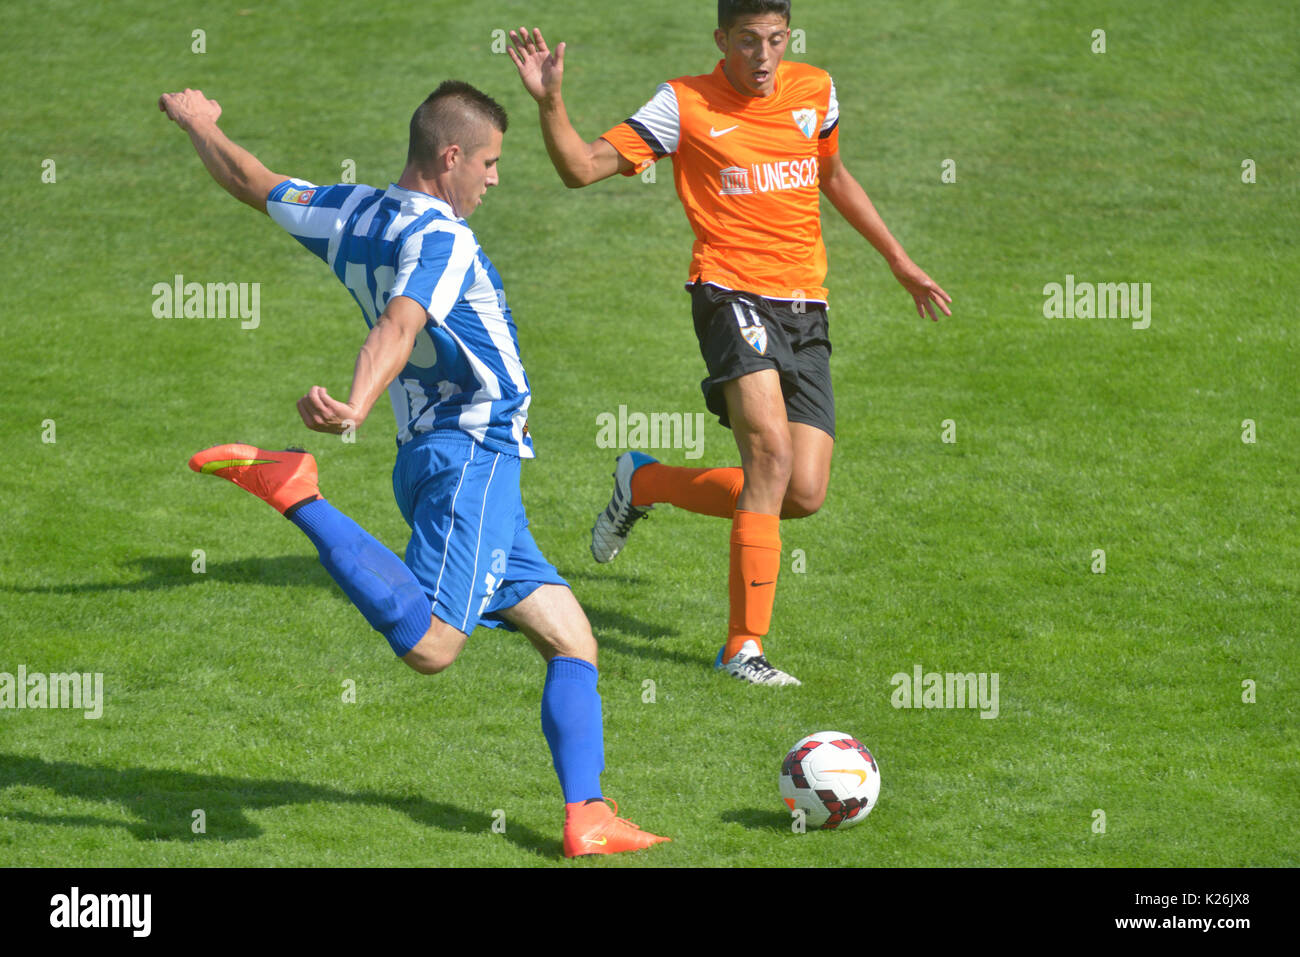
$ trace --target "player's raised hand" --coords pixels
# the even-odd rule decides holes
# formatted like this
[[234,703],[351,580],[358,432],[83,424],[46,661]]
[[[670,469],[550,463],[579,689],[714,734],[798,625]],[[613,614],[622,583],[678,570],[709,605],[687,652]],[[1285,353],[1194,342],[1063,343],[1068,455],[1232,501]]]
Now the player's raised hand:
[[164,112],[183,129],[188,132],[196,122],[205,121],[216,122],[222,111],[218,102],[207,97],[199,90],[188,88],[182,92],[163,94],[159,100],[159,109]]
[[947,305],[952,298],[918,266],[908,258],[890,266],[896,278],[913,297],[918,314],[923,318],[928,314],[933,321],[939,321],[934,311],[934,304],[947,316],[953,315]]
[[539,28],[534,28],[531,34],[527,28],[509,31],[512,44],[507,50],[518,71],[525,88],[535,100],[539,101],[559,94],[562,82],[565,43],[561,42],[554,52],[550,51]]
[[298,400],[297,406],[304,424],[313,431],[337,434],[359,427],[363,418],[355,409],[330,397],[325,387],[313,386],[306,395]]

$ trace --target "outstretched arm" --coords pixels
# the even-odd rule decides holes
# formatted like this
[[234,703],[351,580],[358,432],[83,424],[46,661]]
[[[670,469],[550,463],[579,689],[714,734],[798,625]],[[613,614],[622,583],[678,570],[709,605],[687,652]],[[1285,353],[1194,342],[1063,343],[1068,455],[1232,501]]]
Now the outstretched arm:
[[426,309],[415,300],[406,296],[394,296],[370,331],[358,355],[348,402],[343,404],[330,396],[324,387],[314,385],[298,403],[298,408],[305,425],[315,431],[338,434],[343,432],[350,426],[355,430],[367,418],[374,404],[406,365],[413,350],[416,336],[424,326],[427,318]]
[[539,28],[531,33],[525,28],[510,31],[512,45],[508,52],[518,71],[525,88],[538,103],[540,121],[547,151],[563,182],[570,188],[578,188],[633,169],[633,164],[602,138],[588,143],[582,139],[569,120],[561,94],[565,44],[561,42],[553,53],[548,48]]
[[839,153],[821,159],[819,176],[821,189],[840,213],[885,258],[896,278],[913,297],[918,313],[923,319],[928,311],[931,320],[938,321],[933,308],[936,304],[945,315],[952,316],[947,304],[953,300],[909,258],[900,243],[892,236],[863,188],[842,163]]
[[189,134],[192,143],[212,177],[234,197],[260,211],[266,212],[266,199],[271,190],[289,177],[271,172],[251,153],[231,141],[216,125],[222,109],[216,101],[208,98],[199,90],[187,89],[183,92],[163,94],[159,100],[159,108]]

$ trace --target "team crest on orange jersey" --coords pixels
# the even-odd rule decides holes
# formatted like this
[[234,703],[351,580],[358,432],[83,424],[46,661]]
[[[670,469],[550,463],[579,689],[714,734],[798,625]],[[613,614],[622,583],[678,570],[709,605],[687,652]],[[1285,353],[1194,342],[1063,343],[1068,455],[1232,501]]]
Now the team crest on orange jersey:
[[808,138],[812,138],[815,132],[817,119],[816,111],[812,109],[802,109],[792,111],[792,115],[796,124],[803,134]]

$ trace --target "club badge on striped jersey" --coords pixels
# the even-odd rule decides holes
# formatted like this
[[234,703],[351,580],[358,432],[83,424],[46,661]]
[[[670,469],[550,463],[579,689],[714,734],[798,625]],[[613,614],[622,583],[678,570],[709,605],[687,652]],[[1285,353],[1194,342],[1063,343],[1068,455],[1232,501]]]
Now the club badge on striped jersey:
[[812,138],[816,130],[817,118],[815,109],[801,109],[792,111],[792,115],[796,124],[803,134],[808,138]]

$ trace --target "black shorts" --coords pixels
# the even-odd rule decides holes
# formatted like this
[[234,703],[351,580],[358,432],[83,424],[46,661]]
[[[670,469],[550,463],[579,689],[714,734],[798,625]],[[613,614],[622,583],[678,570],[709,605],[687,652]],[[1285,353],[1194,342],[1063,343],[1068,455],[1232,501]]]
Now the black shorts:
[[814,426],[835,438],[835,411],[829,364],[828,312],[824,302],[773,300],[696,281],[687,288],[691,295],[695,330],[708,375],[701,383],[707,407],[724,427],[730,427],[723,384],[752,372],[775,368],[780,376],[788,420]]

